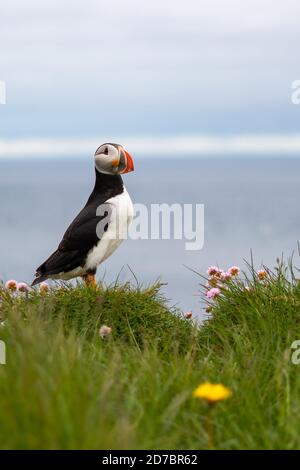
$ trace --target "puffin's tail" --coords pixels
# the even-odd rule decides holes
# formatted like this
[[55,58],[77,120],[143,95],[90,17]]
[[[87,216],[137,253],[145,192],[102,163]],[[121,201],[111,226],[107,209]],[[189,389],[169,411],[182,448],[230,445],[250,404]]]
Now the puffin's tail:
[[37,268],[34,281],[32,282],[32,286],[33,286],[42,282],[53,275],[65,272],[71,271],[78,266],[79,266],[82,260],[82,257],[78,258],[79,254],[80,254],[78,250],[74,250],[64,251],[58,248],[46,261]]

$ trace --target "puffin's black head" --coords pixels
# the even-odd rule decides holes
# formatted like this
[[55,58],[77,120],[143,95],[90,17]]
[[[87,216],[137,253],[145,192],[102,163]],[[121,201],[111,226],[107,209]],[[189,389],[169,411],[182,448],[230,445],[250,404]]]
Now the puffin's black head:
[[98,148],[95,153],[95,166],[97,171],[105,174],[114,175],[126,173],[134,171],[134,167],[133,160],[131,156],[121,145],[112,143],[105,143]]

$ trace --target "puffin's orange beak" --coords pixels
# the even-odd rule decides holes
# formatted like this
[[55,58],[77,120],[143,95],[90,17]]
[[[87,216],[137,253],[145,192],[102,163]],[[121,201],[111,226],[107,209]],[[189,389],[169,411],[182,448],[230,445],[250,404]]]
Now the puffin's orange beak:
[[124,151],[126,158],[126,167],[123,173],[127,173],[133,171],[134,171],[134,166],[133,159],[129,153],[125,150]]

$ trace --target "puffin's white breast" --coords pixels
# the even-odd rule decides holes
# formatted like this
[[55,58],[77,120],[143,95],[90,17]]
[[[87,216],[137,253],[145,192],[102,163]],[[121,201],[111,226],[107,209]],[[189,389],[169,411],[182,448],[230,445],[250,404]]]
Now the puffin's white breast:
[[97,268],[99,264],[110,256],[127,236],[129,225],[131,224],[133,217],[133,207],[131,199],[125,187],[122,193],[106,201],[106,204],[111,204],[112,210],[108,225],[108,229],[104,233],[96,246],[91,249],[88,253],[85,265],[83,270],[93,270]]

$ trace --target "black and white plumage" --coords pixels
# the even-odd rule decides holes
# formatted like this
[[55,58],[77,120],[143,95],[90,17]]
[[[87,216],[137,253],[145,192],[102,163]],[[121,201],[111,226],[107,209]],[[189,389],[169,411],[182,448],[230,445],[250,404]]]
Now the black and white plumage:
[[37,269],[35,278],[32,285],[37,284],[47,279],[57,279],[68,280],[81,275],[87,283],[95,283],[94,276],[99,265],[113,253],[126,236],[128,229],[133,217],[133,208],[131,200],[123,183],[121,175],[134,170],[133,160],[129,153],[119,144],[106,143],[100,146],[95,153],[95,166],[96,178],[94,188],[86,204],[68,228],[56,251]]

